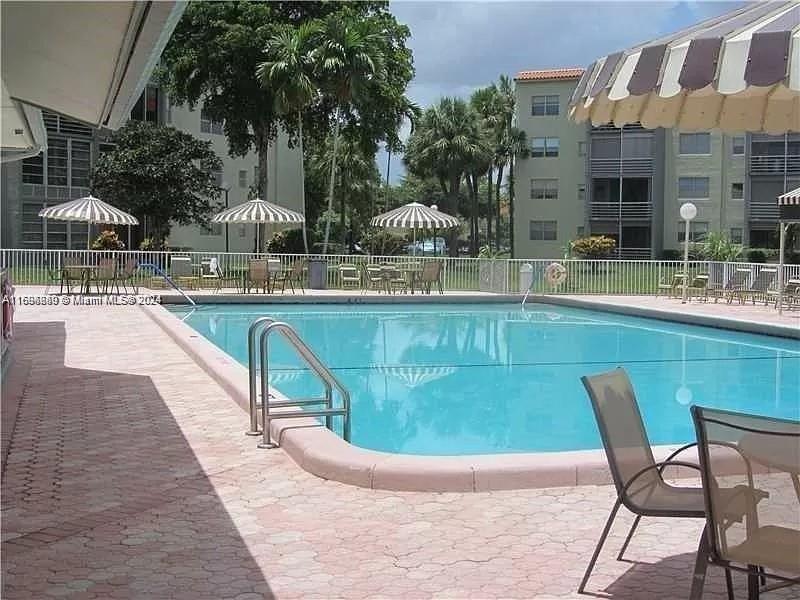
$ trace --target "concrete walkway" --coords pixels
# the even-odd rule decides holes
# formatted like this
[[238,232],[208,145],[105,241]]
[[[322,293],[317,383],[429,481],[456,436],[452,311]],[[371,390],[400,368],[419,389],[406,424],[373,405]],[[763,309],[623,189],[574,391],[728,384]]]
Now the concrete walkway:
[[[300,469],[280,450],[257,450],[255,440],[244,436],[247,415],[137,307],[25,307],[18,307],[11,378],[25,379],[17,397],[4,397],[3,419],[16,417],[11,435],[2,484],[2,598],[180,598],[203,599],[232,598],[572,598],[613,499],[612,488],[592,486],[468,494],[398,493],[374,491],[321,480]],[[626,514],[619,519],[589,586],[593,594],[618,599],[685,599],[701,524],[689,519],[645,520],[623,563],[613,560],[632,518]],[[706,599],[724,598],[721,572],[710,568]],[[770,597],[791,598],[786,590]]]

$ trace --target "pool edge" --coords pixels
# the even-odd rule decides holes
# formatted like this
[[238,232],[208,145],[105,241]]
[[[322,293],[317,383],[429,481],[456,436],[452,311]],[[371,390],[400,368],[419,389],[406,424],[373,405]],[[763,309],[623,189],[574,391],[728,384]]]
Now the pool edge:
[[[303,469],[321,478],[361,487],[392,491],[425,492],[484,492],[506,490],[605,484],[612,482],[603,450],[451,456],[431,456],[396,454],[365,449],[351,444],[309,418],[305,419],[278,420],[272,423],[271,433],[282,449]],[[249,409],[249,391],[247,369],[165,308],[158,306],[141,306],[142,310],[191,358],[217,383],[246,414]],[[662,460],[680,446],[671,445],[654,447],[655,460]],[[686,468],[678,468],[674,477],[696,477],[696,472]],[[283,397],[279,390],[270,388],[277,398]],[[243,419],[242,435],[248,422]],[[254,439],[253,452],[263,451],[256,449]],[[696,453],[689,458],[696,462]]]

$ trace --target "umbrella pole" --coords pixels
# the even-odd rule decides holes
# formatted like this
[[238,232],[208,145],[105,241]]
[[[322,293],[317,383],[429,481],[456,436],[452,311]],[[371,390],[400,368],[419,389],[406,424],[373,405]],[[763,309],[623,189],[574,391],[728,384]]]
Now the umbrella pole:
[[91,250],[90,246],[91,226],[91,221],[87,221],[87,250]]
[[783,283],[784,267],[785,253],[784,249],[785,241],[786,226],[782,220],[779,223],[779,258],[778,281],[778,293],[777,302],[779,315],[782,315],[783,311]]
[[412,235],[413,239],[412,245],[413,249],[413,255],[415,258],[416,254],[416,227],[414,226],[412,230],[413,231]]
[[128,229],[127,234],[128,241],[127,239],[128,244],[127,247],[130,252],[131,248],[131,226],[132,225],[128,224]]

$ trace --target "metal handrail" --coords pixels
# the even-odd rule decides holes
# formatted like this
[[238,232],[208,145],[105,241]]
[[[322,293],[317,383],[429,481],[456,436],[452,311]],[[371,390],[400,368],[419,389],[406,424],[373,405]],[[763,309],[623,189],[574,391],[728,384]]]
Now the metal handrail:
[[[271,440],[270,424],[273,419],[284,418],[315,417],[325,416],[327,428],[332,429],[332,416],[343,416],[343,438],[350,442],[350,397],[349,392],[302,339],[291,325],[268,317],[261,317],[252,323],[248,332],[248,346],[250,393],[250,430],[246,434],[251,435],[263,434],[263,439],[260,448],[269,448],[274,447]],[[325,389],[325,397],[269,402],[269,371],[268,350],[269,334],[277,330],[294,348],[310,368],[321,380]],[[259,331],[260,367],[261,379],[260,383],[261,403],[258,403],[256,386],[255,349],[255,338]],[[281,407],[302,406],[325,403],[325,408],[313,410],[283,411],[274,414],[270,414],[270,408]],[[333,408],[333,389],[338,391],[342,399],[342,407]],[[258,430],[258,416],[257,412],[260,407],[262,411],[261,431]]]
[[161,276],[193,306],[196,306],[196,302],[187,295],[167,274],[163,269],[152,263],[139,263],[137,268],[149,268]]

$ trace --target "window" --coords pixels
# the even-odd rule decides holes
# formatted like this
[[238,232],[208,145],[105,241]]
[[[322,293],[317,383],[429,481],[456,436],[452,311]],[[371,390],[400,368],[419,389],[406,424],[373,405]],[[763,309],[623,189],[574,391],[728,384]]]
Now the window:
[[576,231],[576,235],[579,239],[580,238],[585,236],[585,227],[583,226],[578,226]]
[[242,188],[247,188],[247,170],[239,170],[238,181],[239,179],[239,187]]
[[682,155],[706,155],[711,153],[710,142],[710,135],[707,131],[703,133],[683,133],[679,134],[679,153]]
[[582,184],[578,186],[578,191],[577,196],[579,201],[584,202],[586,198],[586,186]]
[[243,239],[246,235],[246,225],[241,223],[238,227],[238,236]]
[[732,156],[743,156],[745,153],[745,136],[732,136]]
[[71,155],[70,156],[70,181],[69,185],[73,187],[80,187],[89,188],[90,157],[90,145],[89,141],[70,140]]
[[44,184],[44,161],[43,152],[35,156],[23,159],[22,164],[22,175],[23,183],[34,184]]
[[[709,230],[709,222],[698,222],[692,221],[690,224],[690,242],[698,242],[704,240]],[[681,220],[678,224],[678,242],[684,242],[685,238],[685,222]]]
[[222,234],[222,223],[211,223],[208,228],[202,227],[200,229],[200,234],[206,236],[218,236]]
[[132,120],[144,121],[154,123],[158,123],[159,89],[155,86],[147,85],[131,111],[130,116]]
[[559,95],[547,95],[545,96],[532,96],[532,116],[555,116],[559,115]]
[[686,199],[709,198],[709,177],[680,177],[678,181],[678,199]]
[[208,114],[204,107],[201,110],[201,120],[200,129],[201,133],[206,133],[222,135],[225,132],[223,128],[224,124],[222,121],[214,121]]
[[558,179],[531,179],[531,199],[536,200],[558,200]]
[[210,173],[213,177],[214,183],[217,187],[222,188],[224,182],[223,179],[223,171],[214,171]]
[[532,139],[532,157],[559,157],[559,138],[555,137],[536,137]]
[[731,199],[744,199],[744,184],[740,182],[736,182],[731,184]]
[[530,221],[529,228],[529,238],[533,241],[555,241],[557,238],[557,221]]
[[578,143],[578,155],[581,156],[586,156],[587,154],[587,142],[583,141],[579,142]]
[[730,228],[730,242],[737,244],[743,244],[743,228]]

